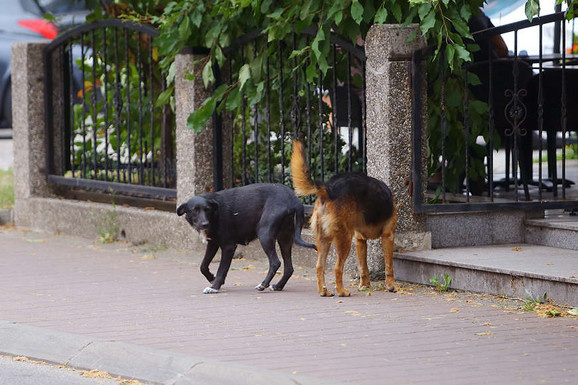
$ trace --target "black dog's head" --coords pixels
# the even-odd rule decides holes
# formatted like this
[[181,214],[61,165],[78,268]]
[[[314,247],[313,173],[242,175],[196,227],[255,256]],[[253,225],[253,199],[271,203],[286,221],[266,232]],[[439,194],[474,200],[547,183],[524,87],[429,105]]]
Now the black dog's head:
[[200,232],[209,228],[212,215],[217,211],[218,205],[216,201],[199,196],[197,196],[192,198],[186,203],[179,206],[176,213],[180,216],[186,214],[186,220],[194,229]]

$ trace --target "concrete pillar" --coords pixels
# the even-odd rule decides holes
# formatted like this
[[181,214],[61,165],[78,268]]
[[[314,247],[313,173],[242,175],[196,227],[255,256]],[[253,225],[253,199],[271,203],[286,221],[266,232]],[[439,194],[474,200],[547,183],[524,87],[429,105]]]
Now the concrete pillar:
[[184,51],[175,57],[175,88],[176,122],[177,170],[177,205],[187,201],[190,197],[207,192],[213,191],[213,137],[212,120],[208,121],[204,129],[197,133],[186,128],[188,118],[191,113],[201,106],[202,102],[211,95],[210,90],[205,89],[200,75],[193,80],[187,80],[186,75],[194,73],[199,73],[202,69],[200,64],[195,62],[205,56]]
[[50,192],[46,177],[47,162],[46,157],[46,149],[44,91],[44,70],[42,52],[47,43],[35,43],[17,42],[12,44],[12,72],[11,76],[12,88],[14,166],[14,179],[15,201],[14,213],[16,226],[29,226],[26,201],[31,198],[48,196]]
[[[411,84],[411,58],[414,51],[426,46],[425,40],[418,32],[418,37],[411,41],[407,40],[415,31],[416,25],[404,27],[397,25],[375,25],[370,28],[365,43],[367,60],[366,64],[367,146],[367,169],[368,175],[384,181],[392,190],[398,209],[398,221],[395,237],[396,249],[408,250],[413,249],[431,249],[431,237],[426,228],[426,216],[414,213],[410,189],[410,178],[412,166],[412,87],[419,86],[425,94],[425,84],[415,85]],[[426,139],[424,134],[422,141],[423,154],[422,167],[425,177],[426,167]],[[372,255],[379,254],[382,248],[374,243],[371,247]],[[427,116],[424,102],[421,115],[426,123]]]

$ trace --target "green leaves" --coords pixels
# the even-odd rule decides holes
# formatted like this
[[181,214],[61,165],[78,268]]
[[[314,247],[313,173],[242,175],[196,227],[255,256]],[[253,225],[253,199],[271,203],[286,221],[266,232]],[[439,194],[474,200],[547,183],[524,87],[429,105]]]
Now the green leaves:
[[205,126],[206,122],[210,119],[214,112],[217,104],[217,99],[213,96],[206,100],[201,107],[188,117],[187,122],[187,129],[191,129],[197,133],[201,131]]
[[354,0],[352,3],[351,8],[351,15],[357,24],[361,24],[363,17],[364,9],[362,5],[360,4],[358,0]]
[[534,16],[538,16],[540,12],[540,7],[539,0],[527,0],[525,7],[525,13],[529,21],[532,21]]
[[240,89],[243,89],[244,86],[247,81],[251,77],[250,68],[248,64],[244,64],[239,71],[239,75]]

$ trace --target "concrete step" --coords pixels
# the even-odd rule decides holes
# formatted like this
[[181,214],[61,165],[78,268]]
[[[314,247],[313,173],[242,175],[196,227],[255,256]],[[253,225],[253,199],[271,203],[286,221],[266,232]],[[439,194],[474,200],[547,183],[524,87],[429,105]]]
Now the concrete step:
[[525,237],[526,243],[562,248],[574,250],[578,250],[578,216],[573,216],[566,214],[549,216],[542,219],[533,219],[525,221],[526,231]]
[[578,251],[539,245],[525,244],[510,244],[475,247],[466,247],[435,249],[422,251],[411,251],[396,254],[394,270],[396,280],[426,284],[430,284],[430,278],[437,277],[442,283],[445,273],[451,278],[450,288],[524,299],[537,299],[545,295],[557,303],[578,307]]

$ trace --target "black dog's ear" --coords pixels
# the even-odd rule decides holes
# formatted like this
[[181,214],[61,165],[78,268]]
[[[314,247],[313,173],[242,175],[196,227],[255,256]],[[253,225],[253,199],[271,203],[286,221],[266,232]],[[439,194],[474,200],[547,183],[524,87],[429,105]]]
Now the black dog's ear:
[[183,203],[185,204],[182,204],[178,207],[177,212],[178,216],[181,216],[186,213],[187,209],[187,203]]
[[219,206],[218,202],[215,200],[213,199],[208,200],[208,202],[209,205],[212,210],[217,210]]

